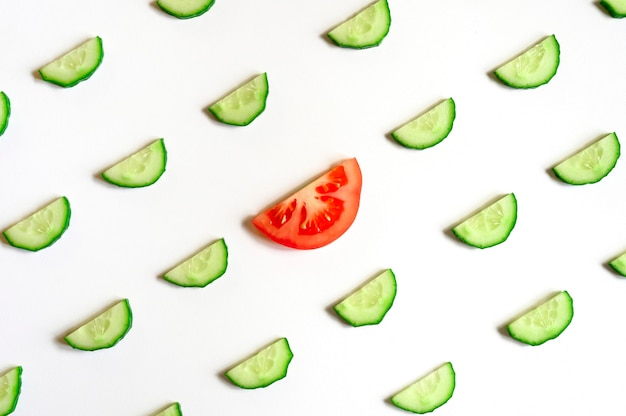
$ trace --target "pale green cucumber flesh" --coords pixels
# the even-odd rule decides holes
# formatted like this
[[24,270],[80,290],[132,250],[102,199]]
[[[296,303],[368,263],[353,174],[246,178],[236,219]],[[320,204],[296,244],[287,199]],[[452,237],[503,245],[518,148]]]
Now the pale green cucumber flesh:
[[40,69],[39,73],[44,80],[63,87],[71,87],[87,79],[94,73],[101,63],[104,55],[102,40],[99,36],[90,39],[59,58],[51,62]]
[[181,19],[193,18],[201,15],[208,11],[213,5],[215,0],[157,0],[157,4],[162,10],[171,15]]
[[269,90],[267,74],[266,72],[255,77],[251,80],[245,83],[209,107],[208,110],[214,115],[216,119],[226,124],[238,126],[244,126],[249,124],[254,120],[265,110],[267,97]]
[[508,238],[516,223],[517,217],[517,200],[514,194],[510,193],[497,200],[453,228],[452,231],[461,241],[471,246],[479,248],[486,248],[494,246],[503,242]]
[[11,369],[0,376],[0,416],[5,416],[11,414],[16,409],[21,390],[22,380],[22,367],[18,366]]
[[391,18],[390,11],[387,0],[378,0],[328,32],[327,35],[333,42],[342,47],[360,49],[378,46],[387,35],[389,31],[391,23]]
[[182,416],[182,412],[180,404],[177,402],[170,405],[161,411],[154,415],[155,416]]
[[167,152],[164,144],[164,140],[161,138],[124,159],[102,173],[102,177],[108,182],[121,187],[134,188],[145,187],[153,184],[162,176],[165,171],[167,162]]
[[204,287],[220,277],[225,273],[228,261],[228,249],[223,238],[206,247],[191,257],[164,274],[164,279],[174,284],[184,287]]
[[515,58],[500,67],[494,71],[495,76],[502,81],[505,85],[515,88],[525,89],[538,87],[547,83],[553,78],[557,71],[560,61],[560,46],[554,35],[551,35],[536,44]]
[[333,307],[335,311],[344,321],[355,327],[367,325],[374,325],[380,323],[393,304],[396,293],[396,279],[392,269],[387,269],[372,279],[349,296]]
[[431,147],[443,141],[449,134],[452,129],[456,114],[455,103],[452,98],[448,98],[421,115],[392,132],[392,137],[398,142],[406,147],[416,149],[423,149]]
[[552,297],[538,306],[527,312],[507,325],[507,329],[512,338],[524,343],[534,346],[540,345],[559,336],[568,326],[572,320],[574,311],[573,308],[573,300],[567,291],[562,291]]
[[10,116],[11,110],[10,102],[9,98],[4,92],[0,91],[0,136],[4,133],[7,127]]
[[609,262],[609,265],[618,273],[622,276],[626,276],[626,253],[624,253]]
[[225,375],[232,383],[239,387],[246,389],[253,389],[266,387],[286,376],[289,365],[293,357],[293,354],[286,338],[281,338],[235,366],[226,372]]
[[620,155],[620,143],[615,133],[610,133],[557,165],[552,169],[556,176],[566,183],[574,185],[580,185],[596,183],[608,175],[616,165]]
[[72,347],[76,349],[88,351],[93,351],[112,347],[125,337],[132,325],[132,313],[128,299],[123,299],[114,305],[71,332],[63,339]]
[[419,414],[431,412],[446,403],[453,395],[456,383],[455,378],[455,372],[450,362],[447,362],[435,370],[404,389],[391,398],[391,402],[396,406],[404,410]]
[[71,214],[71,209],[67,197],[60,197],[7,229],[3,233],[8,243],[13,246],[31,251],[38,251],[51,245],[59,239],[67,229],[69,225]]
[[617,18],[622,18],[626,17],[626,0],[601,0],[600,3],[607,11],[612,17]]

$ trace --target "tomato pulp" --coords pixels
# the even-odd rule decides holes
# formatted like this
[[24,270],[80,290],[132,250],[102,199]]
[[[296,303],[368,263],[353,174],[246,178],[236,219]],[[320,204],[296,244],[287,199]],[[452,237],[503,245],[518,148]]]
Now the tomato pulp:
[[252,221],[255,226],[270,239],[285,246],[297,249],[313,249],[322,247],[334,241],[346,232],[354,221],[359,207],[362,182],[361,170],[355,158],[351,158],[334,167],[281,202],[255,217]]

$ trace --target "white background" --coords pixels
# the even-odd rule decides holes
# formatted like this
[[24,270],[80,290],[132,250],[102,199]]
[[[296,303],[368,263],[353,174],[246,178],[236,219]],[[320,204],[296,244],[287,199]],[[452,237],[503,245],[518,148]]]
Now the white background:
[[[22,392],[15,415],[150,415],[171,402],[180,401],[184,415],[405,415],[387,402],[390,396],[444,362],[451,361],[458,376],[454,396],[435,414],[528,415],[580,414],[619,415],[625,414],[626,282],[606,268],[606,263],[626,249],[626,166],[622,160],[601,183],[577,187],[565,185],[547,173],[553,165],[609,131],[626,137],[626,22],[611,18],[593,1],[389,0],[392,16],[391,32],[378,48],[348,51],[328,43],[324,33],[369,3],[355,0],[276,1],[220,0],[204,15],[184,22],[165,14],[148,0],[0,2],[0,88],[12,101],[12,116],[0,143],[0,228],[4,229],[58,196],[68,196],[73,210],[69,229],[55,245],[33,254],[0,243],[0,373],[18,364],[24,367]],[[273,244],[250,228],[250,218],[337,163],[356,156],[364,173],[361,207],[353,227],[333,245],[301,253]],[[575,319],[560,337],[539,347],[522,346],[500,332],[511,319],[558,290],[568,290],[574,299]],[[458,243],[446,230],[493,198],[514,191],[519,201],[518,223],[506,243],[483,251]],[[329,310],[338,300],[385,268],[393,268],[399,284],[395,304],[378,327],[351,328],[339,321]],[[535,90],[521,91],[501,86],[489,72],[550,33],[561,43],[561,64],[553,81]],[[282,335],[288,339],[295,355],[286,378],[264,389],[248,391],[235,388],[221,376],[227,368]],[[123,297],[130,299],[135,324],[115,348],[90,353],[71,349],[61,341],[67,331]],[[132,190],[112,187],[97,177],[100,171],[161,136],[168,150],[168,170],[154,186]],[[387,133],[447,96],[457,101],[457,118],[450,136],[434,148],[416,152],[388,140]],[[245,80],[267,71],[270,88],[266,111],[248,127],[220,126],[204,109]],[[45,83],[34,74],[42,66],[96,34],[104,40],[105,58],[91,79],[67,90]],[[181,289],[165,282],[158,276],[210,242],[223,237],[231,251],[226,275],[203,289]]]

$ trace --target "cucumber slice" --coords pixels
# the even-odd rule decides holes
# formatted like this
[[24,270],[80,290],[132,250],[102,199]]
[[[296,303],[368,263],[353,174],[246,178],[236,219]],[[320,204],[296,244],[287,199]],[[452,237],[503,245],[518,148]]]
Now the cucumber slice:
[[209,107],[208,110],[220,121],[226,124],[238,126],[245,126],[249,124],[261,114],[265,109],[269,88],[268,84],[267,73],[262,73],[240,86],[232,92]]
[[0,416],[5,416],[13,413],[16,408],[20,394],[22,381],[21,378],[23,370],[21,366],[17,366],[4,373],[0,378]]
[[2,91],[0,91],[0,137],[4,133],[7,127],[10,116],[11,110],[10,101],[7,95]]
[[530,48],[517,57],[506,63],[494,71],[495,76],[506,85],[513,88],[525,89],[534,88],[546,84],[553,78],[557,71],[560,60],[560,46],[555,36],[553,35],[547,37]]
[[327,33],[327,36],[340,47],[361,49],[378,46],[387,35],[390,29],[391,19],[390,11],[387,0],[378,0],[334,28]]
[[165,274],[164,279],[174,284],[184,287],[204,287],[224,274],[227,268],[228,256],[228,250],[223,238],[206,247]]
[[208,11],[214,3],[214,0],[157,0],[157,4],[162,10],[171,15],[180,19],[186,19],[196,17],[201,15]]
[[416,149],[423,149],[431,147],[439,143],[447,137],[452,129],[456,114],[455,103],[451,97],[436,105],[426,112],[392,132],[391,134],[393,138],[405,147]]
[[622,276],[626,276],[626,253],[623,253],[617,257],[609,262],[609,265],[618,273]]
[[393,304],[397,290],[395,275],[391,269],[387,269],[375,277],[355,292],[336,305],[334,309],[339,316],[351,325],[355,327],[366,325],[374,325],[380,323]]
[[611,16],[615,18],[622,18],[626,17],[626,0],[601,0],[600,5],[604,7]]
[[38,251],[51,245],[59,239],[69,226],[71,214],[71,210],[69,202],[66,197],[60,197],[4,231],[3,234],[9,244],[15,247],[33,251]]
[[177,402],[170,405],[161,411],[154,415],[155,416],[182,416],[182,411],[179,403]]
[[559,336],[569,325],[573,317],[573,300],[567,291],[562,291],[507,325],[507,329],[512,338],[522,342],[533,346],[540,345]]
[[266,387],[279,380],[284,378],[287,374],[288,367],[293,357],[293,354],[286,338],[281,338],[271,344],[226,372],[225,375],[233,384],[241,388],[248,389],[253,389]]
[[162,138],[155,141],[106,170],[102,173],[102,177],[107,181],[117,186],[131,188],[145,187],[154,184],[162,175],[165,172],[167,160],[167,152]]
[[455,387],[455,371],[449,361],[438,368],[401,391],[391,398],[391,402],[396,406],[404,410],[420,414],[431,412],[444,404],[452,397]]
[[462,222],[453,228],[452,231],[461,241],[471,246],[479,248],[486,248],[494,246],[503,242],[507,239],[516,224],[517,216],[517,201],[514,194],[510,193],[497,200]]
[[97,36],[88,40],[64,55],[41,68],[39,72],[43,80],[64,87],[71,87],[87,79],[94,73],[101,63],[104,55],[102,39]]
[[64,339],[73,348],[86,351],[92,351],[102,349],[109,348],[117,344],[128,332],[132,325],[132,313],[128,299],[123,299],[114,305],[71,332]]
[[591,144],[557,165],[552,169],[556,176],[566,183],[574,185],[581,185],[595,183],[599,181],[610,173],[616,165],[620,155],[620,143],[615,133],[611,133]]

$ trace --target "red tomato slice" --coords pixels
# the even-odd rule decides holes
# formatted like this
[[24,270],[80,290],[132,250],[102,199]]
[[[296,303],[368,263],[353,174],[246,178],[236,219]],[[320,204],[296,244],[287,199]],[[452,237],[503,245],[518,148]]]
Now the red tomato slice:
[[252,222],[260,231],[273,241],[292,248],[301,249],[315,249],[329,244],[344,234],[354,221],[359,207],[362,179],[360,168],[355,158],[344,161],[339,165],[332,168],[322,176],[313,181],[273,207],[255,217]]

